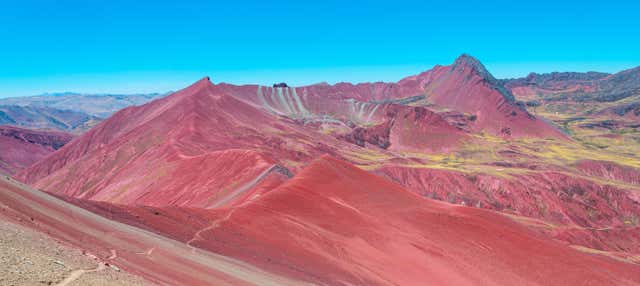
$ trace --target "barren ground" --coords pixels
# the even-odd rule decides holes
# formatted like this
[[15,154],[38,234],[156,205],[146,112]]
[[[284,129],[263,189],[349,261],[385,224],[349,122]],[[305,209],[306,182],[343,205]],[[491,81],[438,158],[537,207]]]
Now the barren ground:
[[[147,281],[120,271],[116,268],[108,267],[98,267],[102,262],[82,252],[82,250],[73,248],[62,244],[48,236],[25,227],[5,220],[0,220],[0,285],[6,286],[39,285],[66,285],[70,286],[77,285],[91,285],[95,286],[110,285],[151,285]],[[84,272],[78,270],[93,270],[100,270]],[[68,278],[75,272],[74,277]]]

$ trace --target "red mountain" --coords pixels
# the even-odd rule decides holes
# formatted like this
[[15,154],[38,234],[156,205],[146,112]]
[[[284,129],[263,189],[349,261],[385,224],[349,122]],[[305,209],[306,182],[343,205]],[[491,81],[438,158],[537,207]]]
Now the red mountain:
[[384,114],[379,107],[380,103],[401,103],[415,105],[427,105],[432,108],[450,110],[465,114],[474,119],[470,124],[474,131],[486,131],[495,135],[519,137],[528,136],[566,138],[561,132],[547,122],[532,115],[522,106],[518,105],[510,91],[491,75],[479,61],[469,55],[462,55],[451,66],[439,66],[415,76],[405,78],[396,83],[385,83],[381,82],[353,84],[347,83],[339,83],[335,85],[321,84],[295,88],[289,87],[271,87],[220,85],[229,92],[246,99],[274,113],[299,118],[307,118],[319,115],[326,115],[333,119],[348,119],[357,123],[379,122],[380,115]]
[[[295,177],[257,200],[233,209],[200,236],[205,239],[200,245],[263,267],[316,282],[334,285],[416,285],[425,283],[443,285],[472,285],[485,284],[508,285],[542,284],[547,285],[616,284],[640,279],[639,266],[621,263],[578,252],[558,243],[537,236],[516,223],[496,213],[421,199],[398,186],[343,162],[325,156],[312,164]],[[610,270],[620,273],[612,276]],[[403,267],[388,267],[395,264]]]
[[20,171],[45,157],[56,150],[60,148],[74,137],[70,134],[59,132],[31,130],[8,126],[0,126],[0,173],[13,174]]
[[[602,285],[640,283],[640,266],[597,255],[585,253],[544,237],[505,216],[489,211],[453,205],[421,198],[388,181],[339,160],[325,156],[313,162],[290,180],[261,196],[230,208],[210,212],[208,222],[190,232],[182,233],[184,227],[174,227],[159,220],[150,212],[133,211],[134,215],[151,227],[168,235],[177,237],[191,245],[243,261],[280,275],[321,285],[421,285],[425,284],[448,285],[580,285],[592,283]],[[170,213],[170,209],[161,209],[154,212]]]
[[[235,205],[258,196],[282,183],[314,158],[327,154],[363,165],[421,195],[446,201],[513,213],[564,225],[583,227],[616,227],[629,216],[640,215],[635,209],[637,205],[628,190],[607,187],[603,192],[598,184],[561,174],[524,174],[512,179],[484,175],[464,177],[453,171],[442,171],[443,182],[433,181],[429,174],[435,171],[422,167],[431,163],[420,154],[451,152],[468,143],[479,120],[463,119],[454,112],[435,112],[430,107],[406,105],[418,104],[420,96],[407,99],[390,98],[384,102],[361,102],[358,93],[327,93],[325,97],[316,93],[320,87],[330,90],[343,85],[294,88],[282,86],[269,88],[254,85],[238,86],[223,84],[214,85],[206,78],[188,88],[142,106],[124,109],[47,158],[19,174],[20,178],[40,189],[73,198],[117,204],[162,207],[216,208]],[[582,204],[581,199],[598,202],[598,209],[608,214],[596,222],[591,215],[593,206]],[[521,182],[549,181],[557,177],[561,182],[548,185]],[[631,249],[637,249],[640,240],[631,239]],[[603,250],[620,250],[608,246],[596,248]],[[456,69],[469,63],[459,60]],[[573,187],[586,190],[575,195]],[[404,86],[413,86],[407,78]],[[565,194],[576,198],[567,201]]]
[[[420,281],[444,282],[446,277],[456,284],[539,284],[546,280],[578,285],[588,279],[607,284],[611,278],[599,272],[587,273],[589,268],[615,269],[608,258],[578,252],[550,238],[625,260],[619,277],[637,278],[627,272],[640,248],[640,233],[634,223],[640,212],[632,183],[636,177],[633,167],[616,166],[615,182],[607,183],[584,175],[606,177],[611,166],[598,168],[579,165],[569,161],[591,153],[566,137],[545,121],[530,115],[475,59],[463,55],[452,66],[442,67],[394,83],[324,84],[303,87],[213,84],[206,78],[181,91],[146,104],[122,110],[18,176],[29,184],[110,218],[144,228],[187,243],[195,253],[196,246],[229,256],[294,279],[324,284],[414,284]],[[493,210],[472,210],[434,202],[411,194],[389,181],[397,182],[413,193],[449,202]],[[550,280],[551,272],[567,269],[567,275]],[[379,178],[341,161],[361,166],[385,178]],[[385,265],[411,265],[402,269],[387,269]],[[326,153],[340,161],[327,158],[311,163]],[[481,136],[480,131],[504,137]],[[512,220],[491,211],[506,212]],[[456,249],[473,249],[467,255]],[[484,254],[475,250],[489,248]]]
[[82,255],[95,256],[96,262],[106,266],[115,265],[129,272],[142,276],[151,281],[161,285],[305,285],[301,282],[263,271],[240,261],[205,251],[191,252],[190,247],[180,242],[137,228],[110,220],[9,179],[2,177],[0,181],[0,221],[11,220],[46,234],[82,250]]
[[[259,188],[261,182],[291,175],[278,162],[305,162],[324,153],[335,154],[338,146],[344,150],[360,147],[339,140],[329,135],[316,134],[286,118],[279,118],[229,95],[224,94],[206,78],[175,94],[139,107],[132,107],[122,110],[78,138],[47,159],[35,165],[21,176],[29,182],[40,188],[79,198],[127,204],[141,204],[155,206],[175,205],[207,208],[230,203],[237,197],[245,195]],[[295,168],[297,163],[291,163],[286,167]]]
[[523,107],[517,105],[514,96],[494,78],[478,60],[464,54],[456,60],[452,66],[438,67],[414,77],[403,79],[400,83],[416,82],[423,87],[428,101],[439,106],[477,116],[473,126],[476,131],[485,130],[493,134],[520,137],[524,136],[547,137],[565,137],[559,131],[544,120],[534,117]]
[[[341,157],[351,154],[368,152],[360,146],[350,144],[331,135],[318,132],[311,124],[321,118],[309,117],[309,123],[275,114],[270,110],[247,101],[242,94],[231,93],[228,85],[214,85],[206,78],[189,87],[172,95],[139,107],[131,107],[120,111],[50,157],[40,162],[21,175],[28,182],[39,188],[79,198],[120,203],[136,203],[155,206],[175,205],[198,207],[213,207],[228,203],[238,196],[250,194],[267,177],[283,178],[289,175],[286,167],[294,171],[300,165],[326,152]],[[386,148],[390,146],[392,150],[442,150],[454,147],[466,137],[463,131],[453,126],[436,114],[424,108],[385,104],[377,108],[383,113],[374,117],[381,122],[379,140],[386,142],[382,144],[369,137],[361,140]],[[342,107],[327,101],[324,107]],[[339,124],[347,124],[337,119],[327,120]],[[357,133],[353,137],[359,140],[357,130],[347,132]],[[252,87],[233,87],[238,90]]]

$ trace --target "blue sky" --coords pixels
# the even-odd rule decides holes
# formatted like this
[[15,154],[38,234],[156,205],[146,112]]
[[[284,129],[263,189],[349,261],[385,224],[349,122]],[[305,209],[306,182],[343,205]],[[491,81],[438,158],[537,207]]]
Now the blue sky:
[[46,92],[66,91],[131,93],[136,92],[160,92],[180,88],[206,75],[216,82],[269,84],[282,81],[292,84],[308,84],[318,82],[393,80],[428,69],[437,64],[450,64],[460,53],[468,53],[478,58],[498,77],[523,76],[530,72],[599,70],[611,72],[640,65],[640,25],[637,19],[638,1],[525,1],[407,1],[275,1],[106,1],[27,1],[1,1],[0,10],[0,97],[30,95]]

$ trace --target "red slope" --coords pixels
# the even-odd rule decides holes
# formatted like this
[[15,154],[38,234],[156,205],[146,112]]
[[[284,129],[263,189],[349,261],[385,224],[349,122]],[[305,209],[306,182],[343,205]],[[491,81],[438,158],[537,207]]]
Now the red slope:
[[[380,116],[385,114],[372,102],[385,102],[419,96],[426,96],[427,101],[439,108],[444,108],[475,116],[476,120],[472,125],[474,131],[486,131],[495,135],[519,137],[527,136],[542,137],[567,138],[560,131],[543,119],[532,116],[526,109],[517,105],[513,96],[499,81],[494,78],[478,60],[467,55],[462,55],[451,66],[437,66],[430,70],[417,75],[405,78],[396,83],[385,83],[381,82],[353,84],[349,83],[339,83],[334,85],[320,84],[294,88],[290,87],[262,87],[254,85],[240,86],[221,84],[220,88],[231,94],[247,100],[272,112],[296,118],[307,118],[311,116],[329,115],[334,119],[344,120],[346,118],[356,122],[367,123],[380,123]],[[420,102],[413,104],[424,104]]]
[[106,263],[110,263],[162,285],[302,285],[301,282],[270,274],[241,262],[205,251],[192,252],[190,247],[182,243],[127,225],[108,220],[90,212],[18,183],[0,178],[0,219],[15,219],[22,222],[26,225],[100,257]]
[[[322,126],[328,124],[347,132],[340,132],[339,136],[364,147],[364,142],[380,147],[395,150],[405,150],[429,152],[451,150],[467,138],[466,134],[446,120],[440,115],[424,107],[415,107],[392,103],[395,97],[388,97],[389,103],[359,101],[374,99],[375,87],[368,91],[372,94],[357,93],[367,89],[360,89],[356,91],[348,89],[339,89],[344,85],[327,86],[329,89],[319,88],[326,86],[289,87],[264,87],[255,85],[237,86],[223,83],[215,86],[225,94],[229,94],[248,102],[271,113],[296,119],[307,125]],[[393,94],[392,96],[402,97],[402,94]],[[408,95],[415,92],[406,91]]]
[[[634,256],[640,253],[640,228],[633,224],[634,217],[640,217],[640,202],[636,191],[623,189],[609,185],[596,183],[587,179],[554,171],[542,171],[503,177],[486,174],[467,174],[456,171],[386,165],[373,172],[402,185],[413,192],[425,197],[462,205],[471,206],[542,220],[548,235],[571,243],[605,251],[626,252],[626,256]],[[619,178],[633,179],[633,170],[610,164],[602,166],[603,162],[589,161],[582,165],[591,167],[584,170],[592,176],[602,176],[608,179]]]
[[392,121],[392,125],[390,129],[390,142],[392,150],[406,150],[420,152],[436,152],[440,151],[444,152],[453,150],[468,138],[467,134],[460,129],[451,125],[439,115],[423,107],[406,107],[398,105],[390,105],[384,109],[388,118]]
[[70,134],[60,132],[33,130],[26,129],[8,126],[0,126],[0,173],[13,174],[29,166],[63,146],[74,137]]
[[588,175],[616,181],[620,181],[634,185],[640,185],[640,170],[630,167],[620,165],[613,162],[590,160],[582,160],[576,163],[576,168],[580,171]]
[[566,138],[561,132],[542,119],[534,117],[523,108],[517,106],[513,95],[498,82],[485,68],[478,60],[464,54],[456,60],[451,66],[438,67],[414,77],[404,79],[399,83],[418,82],[424,88],[428,101],[439,106],[466,113],[476,115],[477,117],[474,127],[476,131],[484,130],[494,134],[517,137],[528,136]]
[[599,184],[587,179],[552,171],[543,171],[513,175],[509,177],[503,177],[486,174],[466,174],[454,171],[388,165],[373,171],[393,181],[400,182],[407,188],[423,196],[453,203],[474,206],[542,219],[553,224],[599,228],[623,226],[626,219],[640,215],[640,205],[635,191],[622,189],[611,185]]
[[530,73],[527,77],[508,80],[505,83],[505,87],[509,89],[519,98],[529,100],[539,99],[538,95],[549,95],[578,92],[585,93],[591,93],[598,90],[598,82],[610,76],[609,74],[594,72],[581,73],[563,72],[553,72],[555,73],[544,74]]
[[423,107],[413,107],[395,104],[384,104],[379,109],[382,113],[383,122],[374,126],[366,127],[355,127],[350,133],[339,136],[350,142],[363,146],[371,145],[386,149],[397,151],[434,152],[445,152],[453,150],[468,138],[468,135],[460,128],[453,126],[439,115],[428,109]]
[[27,182],[39,188],[79,198],[126,204],[141,204],[155,206],[165,206],[169,205],[208,208],[231,204],[235,200],[256,191],[253,187],[266,176],[279,176],[287,173],[286,169],[279,167],[278,162],[292,162],[293,167],[298,163],[305,162],[324,153],[335,153],[338,148],[345,150],[360,147],[344,143],[335,138],[309,130],[287,118],[281,118],[223,93],[206,78],[174,94],[139,107],[131,107],[117,113],[43,161],[39,162],[19,175]]
[[550,240],[541,237],[503,216],[489,211],[450,205],[440,202],[422,199],[394,184],[339,160],[324,157],[313,163],[292,179],[253,202],[248,203],[231,210],[198,233],[195,245],[246,261],[263,268],[289,276],[323,284],[336,285],[610,285],[635,285],[640,283],[640,267],[600,256],[582,253]]

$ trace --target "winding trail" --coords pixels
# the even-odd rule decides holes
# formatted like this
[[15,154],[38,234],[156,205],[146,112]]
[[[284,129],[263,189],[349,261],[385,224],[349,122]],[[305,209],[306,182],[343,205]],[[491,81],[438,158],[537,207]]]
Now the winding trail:
[[[252,180],[246,183],[229,194],[222,199],[218,201],[212,206],[207,208],[216,208],[222,206],[258,185],[265,177],[274,172],[280,172],[287,176],[289,176],[283,171],[283,167],[274,164],[261,173]],[[230,210],[224,217],[214,220],[210,225],[203,228],[194,233],[192,238],[187,241],[187,246],[191,249],[191,253],[196,253],[197,247],[190,244],[200,240],[204,240],[201,235],[204,232],[214,229],[224,222],[229,220],[237,208],[249,203],[249,201],[245,201]]]
[[[96,267],[92,269],[79,269],[72,271],[65,279],[54,285],[57,286],[64,286],[68,285],[72,282],[76,281],[78,279],[83,275],[87,273],[97,272],[106,269],[107,265],[107,263],[102,261],[100,261]],[[105,260],[112,260],[118,257],[117,256],[116,250],[112,249],[110,251],[111,255]]]
[[[243,193],[253,188],[262,181],[265,177],[274,172],[279,172],[282,167],[274,164],[250,181],[246,183],[229,194],[222,199],[216,202],[215,204],[207,208],[216,208],[226,204]],[[210,230],[214,229],[218,226],[223,222],[228,220],[232,215],[236,208],[232,208],[224,217],[213,221],[207,226],[197,231],[190,240],[185,243],[191,249],[191,253],[195,253],[197,251],[197,247],[193,246],[192,243],[204,240],[201,235],[203,233]],[[248,201],[242,203],[237,207],[244,205]]]
[[[111,252],[110,258],[116,259],[125,271],[137,273],[158,285],[228,286],[249,285],[274,286],[293,285],[297,286],[313,284],[266,271],[245,262],[201,249],[194,253],[190,253],[191,247],[186,244],[152,232],[106,218],[15,181],[0,175],[0,202],[24,216],[33,218],[40,223],[32,225],[34,229],[46,233],[81,249],[94,248],[108,253],[112,249],[118,252]],[[98,271],[102,269],[99,265],[93,269],[75,272],[57,285],[67,285],[88,271]],[[155,247],[152,256],[138,255]]]
[[70,273],[66,278],[57,284],[55,285],[58,286],[65,286],[81,277],[84,274],[88,273],[101,271],[105,269],[106,267],[104,263],[100,262],[96,268],[90,269],[89,270],[81,269],[75,270]]
[[[252,180],[244,184],[208,208],[215,208],[220,207],[228,203],[242,194],[256,187],[266,177],[270,174],[276,172],[282,173],[284,175],[290,177],[289,171],[282,167],[276,164],[266,169]],[[191,253],[195,253],[197,251],[197,247],[193,246],[192,243],[204,240],[201,235],[203,233],[207,231],[212,230],[219,226],[223,222],[229,219],[237,208],[246,205],[250,201],[245,201],[230,210],[224,217],[214,220],[207,226],[197,231],[190,240],[185,243],[191,249]]]
[[186,245],[191,249],[191,253],[196,253],[197,249],[197,247],[193,246],[192,243],[204,240],[201,236],[202,233],[207,231],[212,230],[219,226],[221,222],[227,221],[232,215],[236,208],[229,210],[229,212],[224,217],[213,221],[209,226],[203,228],[196,232],[190,240],[186,242]]

